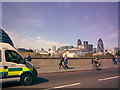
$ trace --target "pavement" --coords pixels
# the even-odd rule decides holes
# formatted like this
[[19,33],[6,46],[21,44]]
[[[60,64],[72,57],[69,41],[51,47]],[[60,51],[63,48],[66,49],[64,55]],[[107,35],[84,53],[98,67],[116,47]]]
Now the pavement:
[[[38,73],[45,74],[49,73],[53,73],[66,72],[70,72],[84,70],[82,71],[87,70],[94,70],[92,68],[92,64],[88,66],[70,66],[69,65],[70,69],[63,69],[62,66],[60,70],[59,67],[60,66],[53,66],[47,67],[49,66],[45,67],[41,67],[37,68]],[[118,64],[114,65],[116,64],[106,65],[102,65],[102,67],[100,67],[104,70],[105,69],[115,68],[118,69],[118,68],[120,64],[120,63]]]

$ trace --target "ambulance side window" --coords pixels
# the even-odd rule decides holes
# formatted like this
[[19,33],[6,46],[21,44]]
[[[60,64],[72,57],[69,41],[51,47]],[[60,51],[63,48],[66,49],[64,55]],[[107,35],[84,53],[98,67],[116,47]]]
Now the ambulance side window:
[[14,62],[20,64],[23,62],[21,61],[25,61],[24,60],[17,52],[10,50],[6,50],[5,53],[5,57],[7,62]]
[[1,49],[0,51],[0,63],[1,61]]

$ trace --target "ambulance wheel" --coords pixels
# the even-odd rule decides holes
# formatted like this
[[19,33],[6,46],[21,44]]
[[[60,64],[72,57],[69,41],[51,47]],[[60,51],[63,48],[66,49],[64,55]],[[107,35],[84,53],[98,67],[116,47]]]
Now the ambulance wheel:
[[22,75],[22,76],[20,80],[20,83],[23,85],[28,86],[26,85],[31,85],[33,83],[33,79],[31,75],[29,74],[26,74]]

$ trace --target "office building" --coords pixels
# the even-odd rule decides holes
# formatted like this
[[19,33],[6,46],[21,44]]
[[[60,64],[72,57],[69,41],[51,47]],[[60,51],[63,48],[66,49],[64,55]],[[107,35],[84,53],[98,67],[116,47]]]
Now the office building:
[[101,52],[104,53],[104,44],[101,38],[98,40],[97,47],[97,52]]
[[88,41],[84,41],[83,43],[84,45],[84,49],[87,50],[88,50]]
[[52,51],[56,51],[56,46],[52,46]]
[[97,52],[97,48],[93,48],[93,53],[96,53]]
[[92,44],[88,44],[88,50],[92,52],[93,50],[93,45]]
[[82,44],[82,43],[80,39],[79,38],[77,42],[77,46],[83,45]]
[[66,50],[74,48],[74,46],[63,46],[58,49],[61,51]]
[[78,49],[83,50],[85,49],[84,45],[81,45],[77,46]]
[[118,52],[119,50],[120,52],[120,48],[116,47],[114,49],[114,53]]

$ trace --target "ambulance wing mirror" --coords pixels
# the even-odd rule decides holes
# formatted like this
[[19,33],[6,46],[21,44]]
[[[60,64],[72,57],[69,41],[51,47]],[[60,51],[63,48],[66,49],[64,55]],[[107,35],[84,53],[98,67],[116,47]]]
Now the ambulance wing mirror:
[[26,64],[26,60],[28,59],[24,59],[24,64]]

